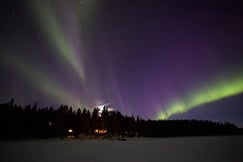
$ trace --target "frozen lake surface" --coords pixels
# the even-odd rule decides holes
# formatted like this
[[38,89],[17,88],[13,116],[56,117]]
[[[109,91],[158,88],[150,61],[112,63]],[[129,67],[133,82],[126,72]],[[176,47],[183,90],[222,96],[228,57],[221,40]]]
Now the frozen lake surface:
[[39,140],[17,141],[4,141],[0,142],[0,162],[6,162],[16,161],[21,162],[52,162],[56,161],[61,162],[121,162],[129,161],[134,162],[136,161],[141,162],[179,162],[183,161],[188,162],[238,162],[243,161],[243,136],[234,136],[232,137],[187,137],[165,138],[147,138],[129,139],[126,141],[91,140],[90,141],[74,140],[61,140],[57,139]]

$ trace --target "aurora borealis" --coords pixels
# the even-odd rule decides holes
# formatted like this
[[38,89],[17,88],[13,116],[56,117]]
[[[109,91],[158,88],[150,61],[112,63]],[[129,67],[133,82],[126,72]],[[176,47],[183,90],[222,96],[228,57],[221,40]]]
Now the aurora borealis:
[[243,77],[242,73],[237,77],[232,77],[229,81],[225,80],[221,80],[217,83],[206,86],[197,91],[193,93],[187,98],[186,98],[181,101],[176,101],[171,104],[165,111],[166,112],[162,112],[158,115],[158,119],[168,119],[170,116],[187,112],[191,109],[201,105],[204,104],[216,101],[228,97],[239,94],[243,92]]
[[[14,0],[10,1],[4,0],[1,5],[0,50],[0,63],[1,84],[0,101],[4,102],[13,97],[20,105],[32,104],[37,101],[40,105],[58,106],[62,104],[72,105],[74,110],[79,107],[92,108],[93,105],[110,103],[110,106],[123,113],[138,115],[144,118],[159,119],[166,119],[175,118],[182,114],[188,114],[192,110],[204,105],[210,107],[207,111],[216,111],[213,116],[203,118],[211,120],[217,119],[235,122],[243,127],[243,119],[233,117],[243,113],[243,99],[240,97],[243,91],[243,22],[243,5],[236,1],[202,0],[195,1],[191,0],[157,0],[148,1],[142,0],[85,0]],[[227,107],[219,104],[213,109],[209,105],[222,100],[226,100],[230,97],[236,97],[239,103],[229,103],[237,108]],[[202,114],[201,110],[188,117],[202,119]]]

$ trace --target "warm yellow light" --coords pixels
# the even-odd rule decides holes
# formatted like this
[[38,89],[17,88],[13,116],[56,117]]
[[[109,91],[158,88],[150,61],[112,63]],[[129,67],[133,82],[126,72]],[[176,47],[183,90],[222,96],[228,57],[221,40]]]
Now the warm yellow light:
[[95,129],[95,133],[103,134],[107,133],[107,130],[105,129]]
[[71,133],[74,131],[71,129],[69,129],[68,132]]

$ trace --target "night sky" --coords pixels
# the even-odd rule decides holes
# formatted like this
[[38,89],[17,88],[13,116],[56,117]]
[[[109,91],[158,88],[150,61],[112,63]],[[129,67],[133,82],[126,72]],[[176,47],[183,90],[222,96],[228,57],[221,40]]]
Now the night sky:
[[0,7],[0,25],[0,74],[1,78],[0,91],[0,102],[5,102],[15,97],[15,102],[21,105],[33,104],[37,101],[40,106],[51,106],[58,107],[62,104],[72,105],[74,110],[78,108],[91,108],[97,105],[106,104],[124,114],[133,115],[138,115],[146,119],[189,119],[193,118],[217,121],[229,121],[235,123],[239,126],[243,126],[243,6],[240,1],[206,0],[80,0],[2,0]]

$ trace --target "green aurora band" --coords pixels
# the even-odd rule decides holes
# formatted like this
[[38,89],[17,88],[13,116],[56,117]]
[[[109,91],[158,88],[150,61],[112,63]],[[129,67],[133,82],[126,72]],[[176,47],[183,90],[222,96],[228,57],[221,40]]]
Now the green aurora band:
[[[32,12],[37,20],[40,29],[45,35],[47,40],[53,48],[57,49],[57,56],[67,63],[77,72],[77,76],[80,76],[83,84],[85,80],[84,66],[82,63],[83,60],[80,60],[82,52],[80,49],[76,49],[75,45],[72,43],[75,43],[81,46],[81,40],[74,40],[78,42],[73,42],[67,38],[68,36],[60,22],[55,12],[55,7],[54,3],[62,3],[65,5],[65,1],[63,0],[58,1],[42,0],[38,0],[34,1],[30,0],[29,2],[30,8]],[[39,71],[29,62],[19,57],[17,51],[10,51],[5,48],[1,48],[1,52],[4,53],[4,57],[0,61],[1,63],[15,71],[17,73],[29,83],[34,88],[41,93],[60,103],[68,104],[69,106],[82,107],[86,107],[80,102],[80,98],[75,97],[62,87],[56,81],[51,78],[44,75]],[[72,25],[68,24],[71,28],[75,36],[81,34],[80,31],[81,22],[85,23],[90,21],[89,19],[92,14],[95,10],[96,2],[97,1],[92,0],[88,1],[83,1],[84,8],[81,12],[76,9],[72,14],[74,21],[70,20]],[[72,6],[64,6],[68,8]],[[67,20],[64,18],[65,22]]]
[[61,28],[57,17],[53,11],[50,1],[46,0],[42,0],[44,1],[36,1],[32,2],[32,3],[31,7],[36,16],[37,16],[39,23],[38,23],[43,31],[47,37],[48,40],[54,48],[55,47],[58,51],[58,52],[65,61],[71,65],[78,74],[80,76],[84,79],[85,78],[84,69],[83,65],[80,63],[80,59],[77,58],[76,55],[80,55],[80,53],[77,53],[72,45],[68,40],[64,32]]
[[174,115],[179,114],[185,113],[194,108],[201,105],[219,100],[242,93],[243,91],[243,76],[241,72],[240,75],[235,75],[230,78],[232,79],[226,79],[228,80],[223,79],[210,85],[211,86],[203,86],[203,88],[197,90],[186,97],[182,100],[179,100],[172,103],[163,111],[158,113],[157,119],[161,120],[165,120],[169,118]]
[[[14,54],[14,56],[10,56],[14,53],[13,52],[9,53],[10,52],[3,51],[5,54],[5,58],[4,56],[1,60],[2,64],[6,64],[6,66],[11,68],[32,85],[35,89],[53,99],[62,103],[64,102],[65,104],[78,106],[81,107],[81,103],[77,100],[75,102],[75,98],[70,95],[56,84],[56,82],[54,82],[49,78],[40,75],[41,73],[36,70],[33,69],[33,66],[30,66],[30,63],[28,63],[17,55],[18,54]],[[17,60],[18,61],[13,61],[13,60]]]

